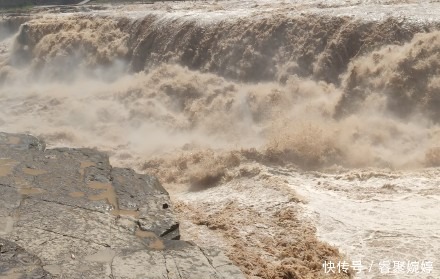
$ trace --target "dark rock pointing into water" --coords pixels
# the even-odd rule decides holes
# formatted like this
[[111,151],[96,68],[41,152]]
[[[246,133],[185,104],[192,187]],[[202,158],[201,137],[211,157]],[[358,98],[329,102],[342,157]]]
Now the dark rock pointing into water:
[[92,279],[107,278],[117,279],[140,278],[144,279],[167,278],[201,279],[214,278],[244,278],[240,271],[225,256],[214,249],[205,249],[179,240],[178,224],[173,214],[168,194],[154,177],[138,174],[129,169],[113,168],[109,163],[108,157],[102,153],[92,149],[72,149],[62,148],[47,150],[42,142],[32,136],[0,133],[0,278],[88,278]]

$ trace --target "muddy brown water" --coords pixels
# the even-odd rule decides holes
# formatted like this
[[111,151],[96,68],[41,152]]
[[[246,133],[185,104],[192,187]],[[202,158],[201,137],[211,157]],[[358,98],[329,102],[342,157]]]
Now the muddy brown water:
[[[0,125],[5,132],[29,131],[44,138],[50,146],[97,147],[108,152],[114,165],[134,168],[157,175],[176,202],[188,203],[215,218],[210,226],[221,229],[213,233],[190,218],[191,206],[180,206],[184,237],[201,242],[215,236],[214,242],[225,249],[246,244],[228,233],[227,221],[244,224],[241,234],[256,233],[261,241],[289,234],[286,229],[263,216],[265,211],[288,202],[278,191],[280,183],[301,195],[308,202],[301,205],[303,218],[316,225],[318,238],[336,246],[352,260],[373,261],[434,261],[433,273],[389,275],[437,279],[439,259],[438,188],[437,170],[440,163],[440,137],[438,103],[440,79],[440,3],[433,1],[289,1],[257,1],[239,1],[156,3],[147,7],[143,5],[103,6],[104,9],[59,14],[40,12],[18,30],[1,27],[0,58]],[[106,200],[114,209],[112,214],[136,217],[140,213],[120,210],[112,184],[92,182],[88,185],[97,192],[89,200]],[[253,255],[265,254],[266,271],[256,276],[267,278],[284,258],[278,258],[278,248],[255,243],[262,251],[246,250]],[[16,163],[0,158],[0,178],[11,175]],[[234,201],[230,207],[238,220],[217,212],[227,205],[226,198]],[[248,212],[258,212],[259,224],[247,224]],[[30,176],[44,175],[40,170],[24,169]],[[242,267],[249,266],[255,258],[243,257]],[[95,163],[81,162],[81,174]],[[372,278],[380,276],[377,270],[358,278]],[[24,181],[17,181],[17,185],[31,192]],[[69,195],[80,198],[82,193],[76,192]],[[268,179],[281,182],[263,184]],[[9,137],[9,144],[17,140]]]

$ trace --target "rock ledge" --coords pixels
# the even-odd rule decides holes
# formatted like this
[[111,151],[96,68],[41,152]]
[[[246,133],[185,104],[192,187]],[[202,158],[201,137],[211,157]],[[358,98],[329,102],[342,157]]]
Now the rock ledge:
[[155,177],[138,174],[130,169],[112,168],[106,155],[96,150],[59,148],[46,150],[43,142],[29,135],[0,133],[0,278],[80,278],[89,279],[108,278],[117,279],[140,278],[184,278],[188,279],[223,278],[244,278],[240,270],[231,263],[228,258],[214,248],[200,248],[190,243],[179,240],[179,225],[173,213],[169,195]]

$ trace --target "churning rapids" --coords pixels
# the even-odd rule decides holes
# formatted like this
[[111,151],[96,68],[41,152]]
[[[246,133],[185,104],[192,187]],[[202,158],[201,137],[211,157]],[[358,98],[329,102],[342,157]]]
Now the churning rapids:
[[[0,21],[0,130],[7,132],[28,132],[44,138],[50,146],[93,147],[108,151],[114,165],[133,167],[157,175],[169,192],[180,215],[183,238],[200,244],[220,246],[250,278],[345,278],[343,274],[324,274],[323,261],[361,261],[368,269],[351,275],[360,278],[440,278],[440,44],[440,3],[436,1],[335,0],[331,1],[263,1],[235,1],[160,3],[145,5],[110,5],[36,9],[27,15],[6,15]],[[432,261],[432,273],[380,274],[379,262],[386,261]]]

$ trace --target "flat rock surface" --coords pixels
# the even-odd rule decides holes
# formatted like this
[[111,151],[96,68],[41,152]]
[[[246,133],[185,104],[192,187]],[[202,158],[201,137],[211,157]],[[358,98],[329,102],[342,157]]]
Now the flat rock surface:
[[72,149],[62,148],[45,150],[45,144],[32,136],[0,133],[0,278],[116,278],[244,278],[239,269],[232,265],[228,258],[213,248],[201,248],[189,243],[179,240],[179,225],[174,216],[172,206],[168,194],[155,177],[144,175],[140,175],[129,169],[113,168],[105,154],[91,149]]

